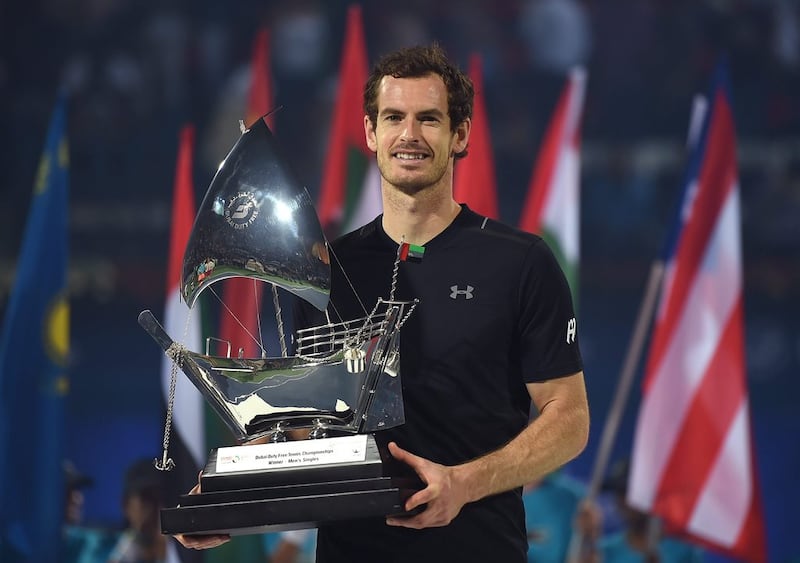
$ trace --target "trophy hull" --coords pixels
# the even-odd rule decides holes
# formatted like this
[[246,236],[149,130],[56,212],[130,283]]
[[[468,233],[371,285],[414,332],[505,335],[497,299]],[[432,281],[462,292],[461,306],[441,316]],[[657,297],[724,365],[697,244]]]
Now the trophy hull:
[[[262,117],[245,132],[221,164],[200,206],[184,254],[180,292],[190,309],[202,291],[224,278],[239,277],[272,285],[281,356],[269,356],[260,333],[252,336],[262,350],[258,357],[245,357],[241,344],[209,337],[204,354],[174,341],[148,310],[140,313],[139,322],[173,362],[162,459],[156,466],[167,471],[174,465],[167,452],[177,370],[183,371],[239,442],[250,444],[214,450],[201,477],[201,493],[181,496],[180,505],[160,512],[163,534],[242,534],[320,526],[333,521],[402,514],[405,500],[422,486],[417,477],[378,447],[373,434],[405,423],[400,366],[400,330],[418,301],[396,301],[394,297],[400,254],[398,249],[389,299],[378,298],[370,313],[364,308],[364,317],[332,321],[328,309],[331,285],[331,267],[328,246],[308,192],[295,181],[279,154],[274,138]],[[278,289],[290,292],[326,314],[317,326],[297,327],[289,348],[285,339]],[[285,442],[295,431],[307,429],[311,439]],[[273,441],[269,444],[251,444],[263,438]]]
[[[298,330],[296,355],[270,358],[236,358],[203,354],[183,348],[171,338],[149,310],[141,311],[138,322],[181,369],[239,441],[248,441],[269,435],[281,426],[285,429],[312,428],[322,421],[333,433],[367,433],[392,428],[405,422],[399,361],[399,330],[403,320],[415,308],[416,302],[389,301],[379,300],[370,317]],[[361,361],[359,369],[350,369],[348,357],[353,352]]]
[[[161,531],[165,534],[221,534],[240,535],[316,527],[329,523],[369,517],[410,514],[403,509],[406,499],[423,486],[416,476],[404,474],[385,450],[379,449],[373,435],[367,435],[366,454],[361,460],[336,463],[313,464],[287,469],[252,469],[240,471],[218,471],[218,450],[213,450],[201,478],[201,493],[181,496],[179,507],[161,509]],[[301,441],[312,447],[321,440]]]

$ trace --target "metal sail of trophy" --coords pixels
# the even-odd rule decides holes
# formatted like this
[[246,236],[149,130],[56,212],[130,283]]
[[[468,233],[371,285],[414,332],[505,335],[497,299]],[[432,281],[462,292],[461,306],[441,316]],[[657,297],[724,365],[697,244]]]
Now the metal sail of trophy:
[[[416,303],[396,300],[389,294],[361,318],[296,330],[290,353],[284,339],[282,313],[276,296],[276,323],[281,343],[279,354],[264,350],[261,357],[248,358],[231,352],[229,342],[225,355],[212,355],[208,340],[205,351],[187,350],[168,335],[149,310],[141,312],[139,322],[200,391],[238,440],[245,442],[265,436],[280,442],[288,429],[308,428],[314,437],[367,433],[403,424],[404,416],[399,370],[399,330]],[[279,154],[275,139],[263,118],[244,131],[218,169],[199,208],[184,256],[180,294],[191,309],[202,292],[225,278],[242,277],[269,284],[276,295],[279,287],[325,312],[330,299],[331,275],[329,248],[309,194],[298,183]]]

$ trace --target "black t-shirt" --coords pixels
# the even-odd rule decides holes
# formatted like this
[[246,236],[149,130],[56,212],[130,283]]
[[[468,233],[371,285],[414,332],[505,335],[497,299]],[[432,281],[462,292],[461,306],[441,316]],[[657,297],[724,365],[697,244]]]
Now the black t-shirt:
[[[411,452],[444,465],[459,464],[499,448],[517,435],[529,421],[530,397],[524,384],[574,374],[582,369],[570,291],[560,267],[542,239],[485,218],[464,207],[445,230],[426,244],[423,259],[400,262],[395,297],[421,301],[400,332],[401,373],[406,423],[377,434],[380,442],[394,441]],[[418,531],[386,526],[381,519],[324,526],[318,533],[318,562],[525,561],[528,548],[519,488],[466,505],[449,526]],[[379,297],[389,297],[398,245],[383,231],[381,217],[332,243],[332,297],[328,310],[333,321],[365,317]],[[305,326],[322,323],[319,312],[309,306],[300,308],[297,321]]]

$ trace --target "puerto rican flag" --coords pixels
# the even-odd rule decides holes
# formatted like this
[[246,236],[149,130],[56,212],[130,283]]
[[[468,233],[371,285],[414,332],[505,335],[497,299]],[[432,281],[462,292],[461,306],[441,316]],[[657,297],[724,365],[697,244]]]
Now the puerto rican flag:
[[750,562],[767,561],[762,508],[753,449],[745,367],[740,206],[734,125],[724,68],[720,67],[710,97],[710,108],[703,120],[700,136],[691,151],[681,209],[665,255],[665,276],[643,383],[643,394],[635,434],[627,501],[634,507],[661,517],[667,531],[677,533],[724,554]]

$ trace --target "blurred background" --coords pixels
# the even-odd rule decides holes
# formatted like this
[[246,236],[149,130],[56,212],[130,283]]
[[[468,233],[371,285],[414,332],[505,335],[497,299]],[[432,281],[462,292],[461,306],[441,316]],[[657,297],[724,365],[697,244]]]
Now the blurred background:
[[[754,436],[771,556],[775,562],[800,557],[800,516],[800,415],[798,411],[800,356],[800,6],[793,0],[408,0],[402,3],[361,2],[370,64],[391,48],[437,40],[464,69],[471,54],[480,54],[496,170],[501,219],[516,226],[542,138],[570,67],[582,63],[588,74],[582,137],[581,203],[580,332],[594,426],[588,449],[566,468],[576,478],[588,480],[650,267],[666,237],[670,214],[679,197],[685,162],[685,142],[693,95],[705,92],[719,54],[727,53],[738,142],[745,276],[746,351]],[[238,120],[245,118],[252,41],[261,25],[269,28],[276,133],[291,164],[314,198],[318,194],[336,90],[348,2],[301,0],[164,0],[32,0],[0,3],[0,316],[8,304],[37,166],[59,86],[69,93],[68,138],[70,147],[69,294],[71,309],[70,391],[67,398],[66,455],[95,482],[86,492],[85,519],[103,526],[121,522],[122,475],[135,458],[160,456],[163,416],[159,371],[162,353],[135,321],[142,308],[163,311],[172,196],[179,130],[186,122],[196,125],[197,139],[194,176],[198,203],[221,160],[239,136]],[[613,460],[629,455],[639,394],[635,385],[614,447]]]

